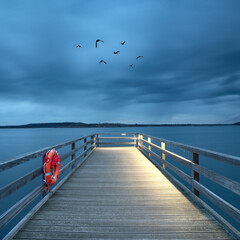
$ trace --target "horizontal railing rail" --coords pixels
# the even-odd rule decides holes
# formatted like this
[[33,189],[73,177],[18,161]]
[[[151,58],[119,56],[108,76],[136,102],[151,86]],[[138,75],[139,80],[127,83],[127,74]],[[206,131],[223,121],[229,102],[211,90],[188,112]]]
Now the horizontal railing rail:
[[[40,150],[21,156],[0,164],[0,171],[4,171],[38,157],[42,157],[44,153],[51,149],[62,149],[62,148],[70,145],[71,148],[70,151],[60,156],[60,160],[63,161],[70,157],[71,157],[71,160],[65,164],[60,170],[58,178],[60,178],[67,170],[72,169],[64,178],[66,178],[91,154],[95,147],[95,134],[91,134],[77,139],[53,146],[44,148]],[[41,194],[44,193],[44,197],[46,195],[45,190],[45,185],[42,181],[42,183],[29,193],[26,193],[25,196],[4,212],[0,217],[0,229],[4,228],[8,223],[22,211],[35,199]],[[43,168],[39,167],[13,181],[9,183],[5,186],[0,189],[0,201],[8,197],[18,190],[38,177],[42,175],[42,179],[44,178],[43,173]],[[83,150],[78,156],[76,155],[81,149]],[[51,191],[57,187],[57,183],[52,187],[53,189]],[[77,142],[81,146],[76,147]],[[81,160],[78,164],[76,163]],[[42,158],[41,162],[42,164]]]
[[83,137],[73,140],[67,142],[52,146],[48,147],[35,151],[31,153],[25,154],[21,156],[11,159],[0,164],[0,172],[5,170],[9,168],[11,168],[28,161],[38,157],[40,157],[50,149],[54,148],[57,150],[69,145],[74,144],[82,140],[91,136],[93,135],[89,135],[84,137]]
[[[199,181],[201,175],[202,176],[228,190],[235,194],[240,195],[240,183],[236,181],[204,167],[198,164],[200,156],[206,157],[232,165],[234,168],[240,166],[240,158],[238,157],[211,151],[178,143],[144,134],[138,133],[138,149],[147,157],[163,172],[164,172],[185,189],[185,185],[178,181],[174,175],[175,174],[187,184],[190,187],[192,192],[197,198],[201,198],[200,194],[201,194],[216,206],[237,222],[240,223],[240,210],[205,186]],[[191,155],[191,159],[188,159],[165,148],[176,147],[175,148],[186,151]],[[184,171],[172,163],[175,161],[186,167],[190,171]],[[231,230],[238,231],[230,226]],[[172,160],[170,162],[167,157]],[[214,209],[212,212],[215,213]]]
[[100,147],[107,146],[136,146],[137,137],[137,133],[97,133],[96,136],[96,143],[97,147],[102,146]]
[[151,138],[151,140],[155,140],[159,142],[164,142],[164,143],[174,147],[177,147],[181,149],[196,153],[196,154],[211,158],[236,166],[240,166],[240,158],[235,156],[230,155],[212,151],[196,147],[190,146],[186,144],[179,143],[161,138],[156,137],[149,135],[143,134],[139,134],[139,135]]

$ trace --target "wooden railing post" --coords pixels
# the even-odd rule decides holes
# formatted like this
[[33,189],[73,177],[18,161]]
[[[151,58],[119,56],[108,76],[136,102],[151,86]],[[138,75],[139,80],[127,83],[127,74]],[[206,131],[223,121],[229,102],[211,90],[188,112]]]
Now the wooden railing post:
[[[165,150],[165,142],[161,142],[161,148]],[[163,160],[166,160],[164,152],[163,154],[162,152],[161,157]],[[162,166],[164,170],[165,168],[165,163],[162,163]]]
[[141,140],[142,138],[143,140],[143,135],[140,134],[139,137],[139,146],[142,147],[142,143],[143,144]]
[[[84,146],[84,151],[86,151],[87,147],[86,141],[87,143],[87,138],[84,138],[84,144],[86,144],[86,146]],[[84,156],[85,158],[87,155],[87,153],[85,153]]]
[[[43,198],[47,195],[46,191],[43,191],[42,194],[42,198]],[[45,175],[43,171],[42,176],[43,181],[45,184]],[[43,166],[45,161],[44,160],[44,155],[42,158],[42,166]]]
[[97,134],[97,147],[99,147],[99,140],[100,134]]
[[138,135],[134,134],[133,137],[134,135],[134,146],[137,147],[137,143],[136,136]]
[[[193,164],[197,164],[198,166],[199,162],[199,155],[196,153],[192,152],[192,162]],[[195,171],[192,168],[192,181],[196,181],[199,182],[199,173]],[[199,196],[199,191],[193,187],[193,183],[192,186],[192,191],[198,198]]]
[[[71,144],[71,149],[74,150],[76,146],[75,142]],[[71,155],[71,160],[73,160],[75,158],[76,154],[75,153]],[[73,164],[72,169],[75,168],[75,164]]]
[[[151,146],[152,145],[148,144],[148,150],[151,151]],[[148,137],[148,143],[151,143],[151,139],[152,138]],[[151,157],[151,153],[149,151],[148,156]]]
[[92,148],[90,149],[93,149],[93,145],[95,141],[95,135],[91,135],[91,146]]

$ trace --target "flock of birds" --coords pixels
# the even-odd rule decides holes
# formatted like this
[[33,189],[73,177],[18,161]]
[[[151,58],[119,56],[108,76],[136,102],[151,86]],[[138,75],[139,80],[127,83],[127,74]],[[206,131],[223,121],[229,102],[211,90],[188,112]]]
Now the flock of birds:
[[[104,41],[99,39],[97,39],[95,43],[96,48],[98,47],[98,43],[100,42],[104,43]],[[102,59],[99,61],[99,64],[103,63],[106,64],[108,63]],[[136,60],[140,58],[144,58],[144,57],[140,55],[136,57]],[[123,46],[126,42],[127,41],[124,41],[119,43]],[[117,55],[120,51],[114,51],[113,54]],[[76,47],[77,48],[82,48],[82,46],[78,44]],[[130,64],[129,67],[133,67],[133,64]]]

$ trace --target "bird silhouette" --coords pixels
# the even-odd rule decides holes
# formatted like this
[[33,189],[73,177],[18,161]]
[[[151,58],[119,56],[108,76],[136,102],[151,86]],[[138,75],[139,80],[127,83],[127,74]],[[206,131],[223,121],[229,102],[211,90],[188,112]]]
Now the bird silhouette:
[[101,42],[105,43],[103,42],[105,41],[98,39],[96,41],[96,49],[97,47],[97,43],[101,41]]
[[106,64],[107,64],[107,62],[103,60],[100,60],[99,64],[103,63]]
[[135,59],[143,58],[143,56],[139,56]]
[[133,67],[133,64],[130,64],[129,67]]
[[83,47],[81,45],[77,45],[76,48],[80,47],[81,48]]
[[119,43],[121,43],[121,45],[124,45],[126,41],[124,41]]
[[117,54],[121,51],[117,51],[112,53]]

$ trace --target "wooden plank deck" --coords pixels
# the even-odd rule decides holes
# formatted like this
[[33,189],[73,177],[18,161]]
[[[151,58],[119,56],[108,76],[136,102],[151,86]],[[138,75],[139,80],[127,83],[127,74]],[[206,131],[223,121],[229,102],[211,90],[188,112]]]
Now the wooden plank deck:
[[82,238],[91,239],[231,239],[231,237],[214,218],[203,209],[195,204],[190,200],[181,192],[145,157],[135,147],[117,148],[97,148],[87,160],[59,189],[39,211],[27,222],[22,230],[16,235],[14,239],[78,239]]

